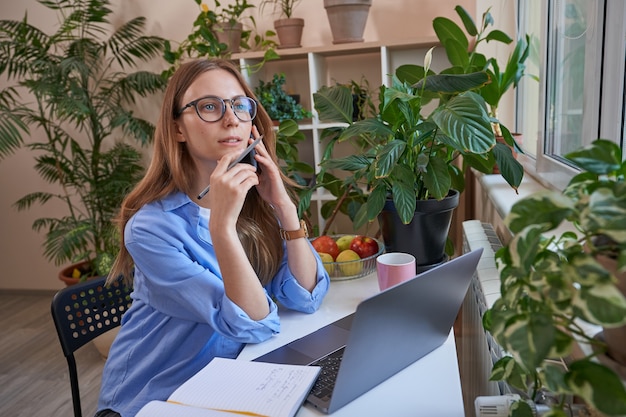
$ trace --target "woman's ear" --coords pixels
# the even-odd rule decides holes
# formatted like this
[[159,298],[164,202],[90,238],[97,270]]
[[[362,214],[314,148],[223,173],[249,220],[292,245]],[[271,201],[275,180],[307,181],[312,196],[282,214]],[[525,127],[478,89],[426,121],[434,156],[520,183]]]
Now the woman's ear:
[[174,128],[176,135],[176,141],[179,142],[186,142],[186,139],[178,123],[176,122],[174,122]]

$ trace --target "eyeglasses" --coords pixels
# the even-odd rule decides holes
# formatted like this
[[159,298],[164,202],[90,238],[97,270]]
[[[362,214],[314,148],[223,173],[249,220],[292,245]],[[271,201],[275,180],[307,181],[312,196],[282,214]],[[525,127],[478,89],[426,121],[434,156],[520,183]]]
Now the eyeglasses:
[[176,116],[179,117],[186,108],[194,107],[199,118],[206,122],[216,122],[222,119],[226,111],[226,102],[228,102],[237,118],[243,122],[247,122],[251,121],[255,118],[257,111],[257,104],[255,100],[245,96],[241,96],[230,99],[225,99],[215,96],[205,96],[190,102],[180,109]]

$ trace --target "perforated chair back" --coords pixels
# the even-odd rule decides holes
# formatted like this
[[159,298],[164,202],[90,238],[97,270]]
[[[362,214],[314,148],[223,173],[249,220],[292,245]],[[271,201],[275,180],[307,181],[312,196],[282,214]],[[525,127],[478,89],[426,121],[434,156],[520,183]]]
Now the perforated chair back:
[[74,413],[75,417],[82,417],[77,370],[74,352],[103,333],[120,325],[122,316],[130,306],[132,301],[130,295],[132,289],[124,285],[120,280],[109,286],[105,286],[105,276],[67,287],[57,292],[53,298],[51,306],[52,316],[64,355],[68,363]]

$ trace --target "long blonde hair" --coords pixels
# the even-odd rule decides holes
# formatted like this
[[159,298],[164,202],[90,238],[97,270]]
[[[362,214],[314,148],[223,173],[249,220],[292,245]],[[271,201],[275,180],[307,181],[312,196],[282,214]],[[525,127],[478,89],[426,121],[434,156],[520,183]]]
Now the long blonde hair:
[[[124,229],[130,218],[144,205],[162,198],[176,191],[191,194],[196,172],[185,143],[176,141],[175,119],[177,110],[182,106],[181,100],[183,95],[197,77],[207,71],[218,69],[226,70],[236,77],[248,97],[256,99],[253,91],[248,85],[237,68],[229,61],[218,59],[199,59],[182,64],[169,81],[155,131],[153,156],[145,176],[125,198],[116,220],[121,237],[120,251],[108,276],[108,283],[121,276],[128,284],[132,284],[133,260],[125,246],[124,237]],[[250,261],[263,285],[271,281],[277,271],[283,256],[282,240],[279,235],[279,224],[270,205],[261,199],[255,188],[248,193],[237,224],[238,234]],[[259,105],[257,115],[253,120],[273,161],[277,164],[276,147],[276,136],[272,126],[272,121],[263,107]],[[295,184],[281,172],[284,184],[295,203],[296,198],[292,188]]]

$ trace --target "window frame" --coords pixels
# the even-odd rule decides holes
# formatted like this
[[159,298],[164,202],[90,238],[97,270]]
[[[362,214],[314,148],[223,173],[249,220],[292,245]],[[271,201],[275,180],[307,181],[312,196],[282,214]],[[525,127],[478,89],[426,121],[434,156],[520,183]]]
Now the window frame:
[[[585,73],[600,74],[592,79],[585,77],[584,96],[585,94],[583,113],[588,116],[583,120],[583,138],[590,142],[596,138],[605,138],[614,141],[624,147],[626,109],[624,105],[625,98],[626,24],[626,3],[622,0],[598,0],[598,4],[594,28],[598,33],[600,48],[597,43],[587,45],[587,51],[592,52],[593,58],[586,59]],[[545,150],[552,144],[546,136],[550,120],[547,110],[550,87],[550,81],[547,77],[551,70],[552,61],[548,56],[548,40],[553,20],[550,6],[555,0],[542,2],[541,17],[541,43],[540,51],[541,57],[538,113],[540,130],[537,134],[536,159],[528,155],[520,155],[519,159],[526,172],[548,188],[563,189],[577,170],[560,158],[549,155]],[[517,91],[516,96],[516,114],[517,130],[523,129],[523,116],[520,103],[524,98],[523,91]],[[522,4],[524,0],[519,0],[518,5],[518,26],[524,34],[524,19],[533,18],[525,14]],[[621,50],[622,54],[603,52]]]

